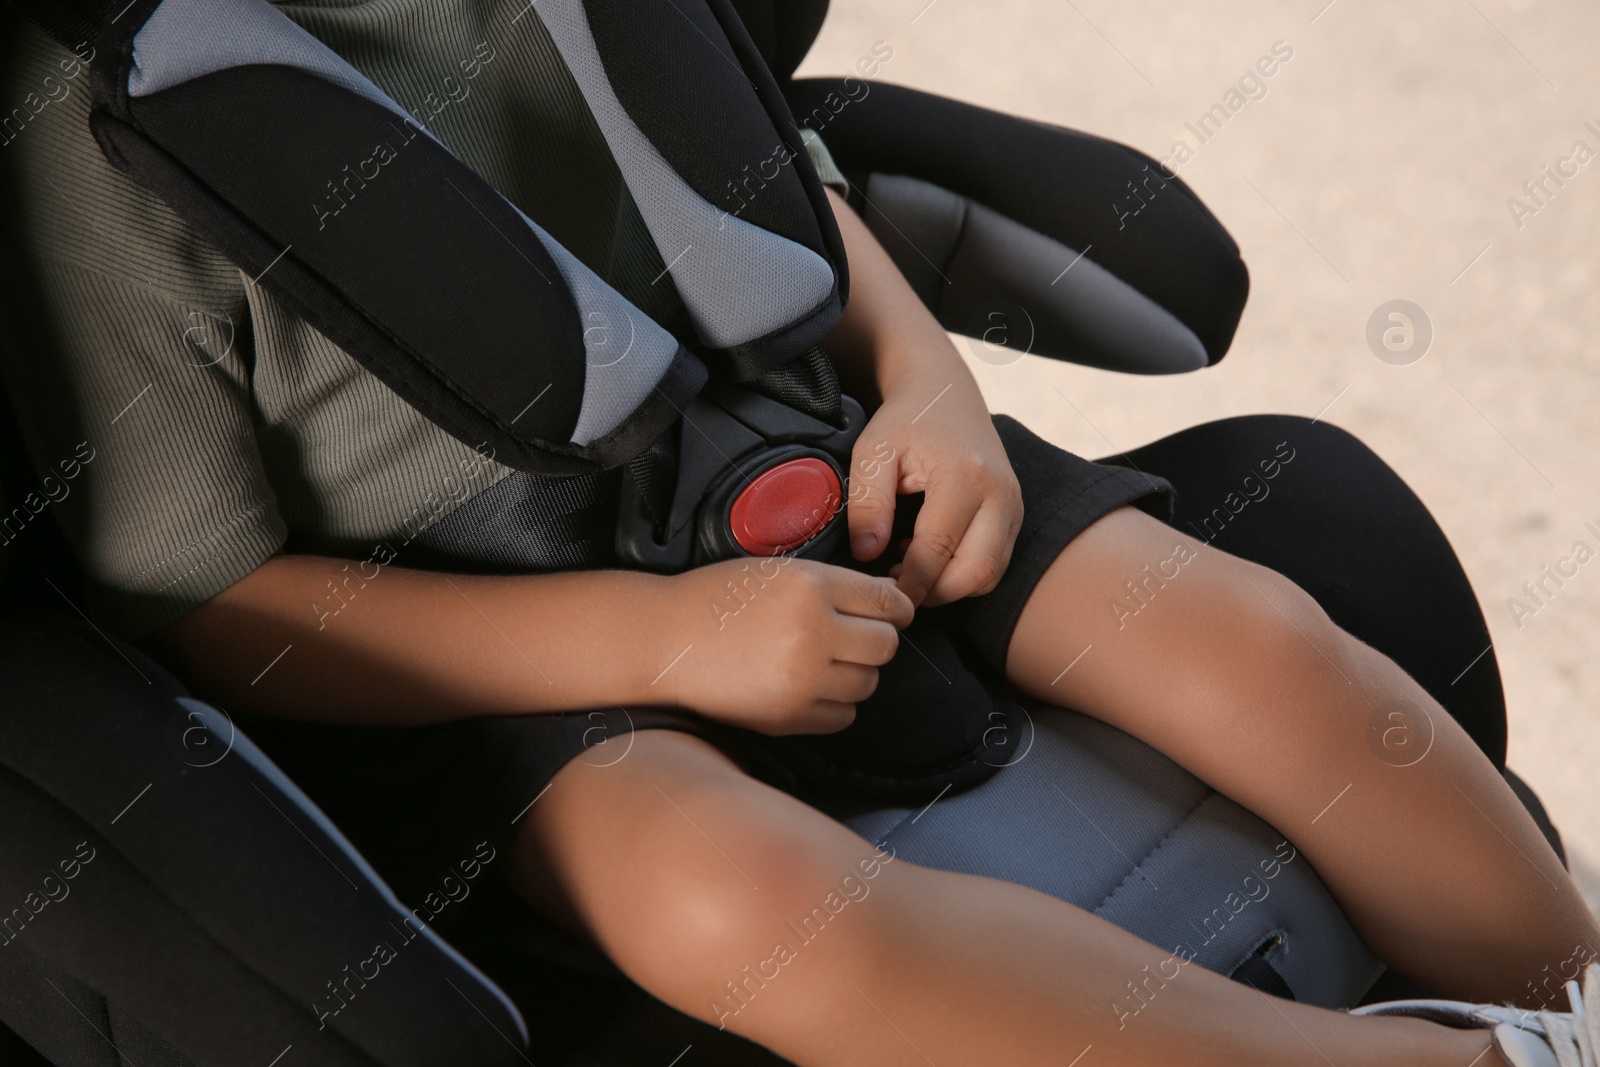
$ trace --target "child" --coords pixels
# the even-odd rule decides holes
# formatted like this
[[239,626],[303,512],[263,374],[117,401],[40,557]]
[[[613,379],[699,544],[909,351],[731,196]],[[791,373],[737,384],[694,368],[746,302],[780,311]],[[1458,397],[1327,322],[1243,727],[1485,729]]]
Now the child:
[[[850,487],[850,543],[861,561],[885,553],[896,495],[927,493],[905,561],[885,579],[807,560],[790,561],[729,621],[710,609],[740,565],[718,564],[670,577],[603,569],[475,578],[408,567],[405,552],[369,555],[442,494],[463,514],[508,477],[417,415],[103,161],[83,125],[83,93],[68,91],[26,131],[37,244],[70,359],[64,368],[7,368],[37,458],[75,432],[105,443],[64,518],[109,617],[129,636],[148,636],[193,686],[237,712],[304,720],[305,728],[250,726],[356,837],[397,884],[464,837],[462,818],[509,826],[507,875],[518,891],[671,1006],[749,1037],[796,1063],[1069,1063],[1089,1045],[1097,1063],[1493,1063],[1486,1035],[1410,1018],[1358,1018],[1273,1000],[1205,971],[1169,985],[1148,1024],[1119,1031],[1104,1006],[1158,951],[1083,911],[1019,886],[886,859],[841,825],[766,781],[762,735],[827,734],[848,725],[915,615],[994,648],[995,669],[1025,694],[1097,717],[1143,739],[1277,827],[1310,859],[1368,944],[1395,968],[1439,991],[1476,999],[1516,998],[1545,966],[1594,941],[1592,920],[1548,845],[1485,757],[1440,707],[1390,660],[1339,629],[1294,582],[1172,530],[1158,519],[1165,482],[1069,457],[988,412],[959,355],[844,200],[832,199],[853,274],[851,304],[826,345],[851,393],[877,402]],[[446,85],[430,127],[476,169],[653,314],[671,299],[654,284],[634,210],[545,36],[519,4],[341,3],[284,7],[403,102]],[[729,1019],[713,1006],[726,981],[771,954],[786,922],[829,894],[843,873],[871,869],[874,889],[838,930],[786,958],[777,987]],[[1399,700],[1424,708],[1438,731],[1428,758],[1400,770],[1371,757],[1365,734],[1373,710]],[[1133,574],[1178,552],[1184,567],[1131,627],[1103,609]],[[571,479],[573,545],[595,533],[614,481]],[[66,55],[39,39],[21,76],[36,76]],[[567,143],[564,170],[528,147]],[[587,743],[596,722],[627,754]],[[40,417],[62,396],[74,401],[69,419]]]

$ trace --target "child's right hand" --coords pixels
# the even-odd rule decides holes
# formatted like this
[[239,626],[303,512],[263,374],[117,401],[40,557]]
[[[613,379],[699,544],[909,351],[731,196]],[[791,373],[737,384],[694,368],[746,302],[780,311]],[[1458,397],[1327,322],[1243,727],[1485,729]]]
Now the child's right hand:
[[669,578],[669,633],[662,645],[668,667],[653,685],[663,699],[725,723],[770,735],[832,733],[849,725],[855,717],[855,704],[873,693],[878,681],[877,667],[889,661],[898,646],[897,630],[911,623],[914,607],[893,581],[810,560],[781,557],[724,561]]

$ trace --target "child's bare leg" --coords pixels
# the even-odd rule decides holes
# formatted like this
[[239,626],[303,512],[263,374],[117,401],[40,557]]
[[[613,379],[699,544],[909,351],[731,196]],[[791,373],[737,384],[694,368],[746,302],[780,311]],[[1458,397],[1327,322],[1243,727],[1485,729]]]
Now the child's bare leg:
[[1485,1052],[1487,1033],[1451,1030],[1410,1019],[1362,1019],[1278,1000],[1189,964],[1162,986],[1136,1019],[1120,1020],[1115,1008],[1128,980],[1171,955],[1057,899],[1006,882],[921,868],[900,859],[862,868],[876,853],[870,844],[826,816],[752,779],[707,744],[686,735],[656,729],[635,735],[629,756],[606,768],[573,760],[523,819],[515,845],[515,877],[526,896],[588,933],[626,973],[669,1005],[755,1040],[803,1067],[875,1065],[1071,1064],[1091,1044],[1083,1065],[1238,1065],[1466,1065]]
[[[1039,584],[1021,616],[1009,650],[1007,675],[1030,695],[1101,718],[1149,743],[1283,832],[1311,861],[1371,948],[1399,970],[1443,995],[1539,1005],[1529,984],[1583,952],[1576,964],[1600,951],[1600,931],[1535,824],[1488,761],[1445,711],[1391,661],[1335,626],[1308,595],[1277,573],[1214,550],[1131,508],[1109,514],[1070,543]],[[1382,734],[1399,722],[1385,716],[1410,704],[1412,755],[1383,758]]]

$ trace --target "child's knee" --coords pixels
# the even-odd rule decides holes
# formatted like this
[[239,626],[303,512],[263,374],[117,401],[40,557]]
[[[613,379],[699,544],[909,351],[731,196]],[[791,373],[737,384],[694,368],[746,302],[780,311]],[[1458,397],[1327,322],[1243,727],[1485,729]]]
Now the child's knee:
[[828,943],[848,944],[851,951],[871,951],[871,926],[859,921],[886,865],[895,862],[831,819],[750,778],[683,737],[656,737],[652,730],[639,738],[646,745],[612,768],[579,772],[590,800],[608,804],[625,821],[616,840],[566,861],[584,869],[560,871],[558,877],[571,878],[576,909],[601,947],[624,972],[657,997],[689,1013],[718,1024],[793,971],[792,961]]
[[646,933],[625,946],[612,945],[613,959],[638,983],[667,1003],[714,1025],[744,1029],[734,1020],[752,1008],[759,1017],[774,1005],[809,1004],[815,975],[845,958],[856,972],[888,954],[886,933],[894,924],[881,921],[886,900],[860,872],[858,864],[873,857],[872,849],[862,843],[857,856],[843,857],[833,850],[816,848],[802,835],[752,829],[716,837],[716,845],[726,853],[726,870],[688,860],[674,869],[651,872],[657,886],[635,915]]
[[1332,621],[1316,600],[1293,581],[1275,571],[1234,557],[1213,553],[1218,563],[1205,587],[1198,590],[1191,624],[1213,654],[1208,661],[1213,667],[1199,683],[1215,691],[1216,698],[1246,709],[1254,695],[1280,699],[1298,687],[1332,684],[1347,686],[1356,683],[1358,670],[1352,655],[1360,644]]

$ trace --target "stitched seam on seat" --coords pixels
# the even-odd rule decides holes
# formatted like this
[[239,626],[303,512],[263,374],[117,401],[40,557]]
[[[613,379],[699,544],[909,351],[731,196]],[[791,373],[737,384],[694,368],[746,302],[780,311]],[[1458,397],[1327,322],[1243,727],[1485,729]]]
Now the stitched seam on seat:
[[1214,791],[1208,790],[1205,795],[1178,820],[1161,839],[1138,860],[1130,871],[1105,897],[1092,911],[1097,915],[1135,876],[1139,875],[1144,864],[1164,847],[1176,832],[1185,826],[1199,808],[1212,798],[1219,795]]

